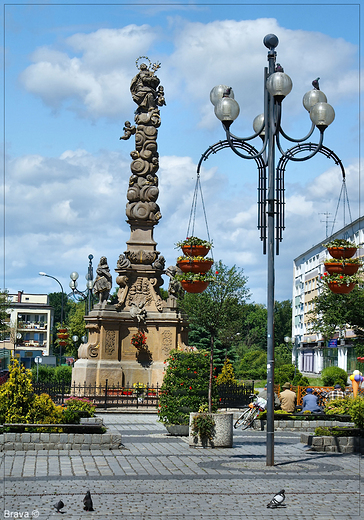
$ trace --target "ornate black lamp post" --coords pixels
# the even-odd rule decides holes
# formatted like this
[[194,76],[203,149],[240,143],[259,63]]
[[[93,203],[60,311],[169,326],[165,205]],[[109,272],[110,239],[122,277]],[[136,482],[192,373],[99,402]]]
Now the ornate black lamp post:
[[[61,301],[61,327],[63,327],[64,315],[64,292],[63,287],[61,283],[58,279],[53,276],[47,274],[43,272],[39,272],[39,275],[51,278],[56,281],[59,285],[61,289],[62,294]],[[62,345],[60,345],[60,366],[62,363]]]
[[[258,225],[263,243],[263,253],[266,254],[268,242],[267,271],[267,309],[268,313],[267,332],[267,442],[266,463],[268,467],[274,465],[274,255],[274,245],[276,241],[276,254],[279,254],[279,243],[282,239],[282,232],[284,228],[284,174],[285,164],[289,161],[306,161],[325,148],[322,144],[325,129],[333,122],[335,115],[333,108],[328,104],[325,94],[319,89],[318,79],[312,82],[314,89],[304,94],[303,105],[309,112],[312,125],[308,134],[302,139],[291,139],[281,127],[282,100],[291,92],[292,82],[279,63],[276,63],[276,48],[279,42],[276,35],[268,34],[263,41],[268,50],[268,65],[264,72],[264,113],[256,117],[253,123],[254,134],[246,138],[238,138],[230,132],[230,126],[239,114],[239,106],[230,87],[220,85],[213,88],[210,94],[210,98],[215,107],[215,114],[221,120],[226,133],[226,140],[215,144],[203,154],[198,167],[198,173],[202,161],[207,159],[208,155],[229,146],[239,157],[256,160],[259,171],[258,201],[259,209]],[[320,134],[319,143],[304,143],[314,132],[316,126]],[[260,136],[264,144],[259,151],[247,142]],[[281,137],[298,145],[284,151],[281,142]],[[275,159],[276,147],[281,155],[277,168]],[[311,152],[307,155],[295,157],[305,151]]]
[[78,283],[77,282],[79,275],[77,272],[72,272],[70,276],[71,280],[69,285],[72,290],[73,295],[77,295],[84,299],[86,304],[85,312],[86,316],[92,309],[92,300],[93,278],[93,269],[92,262],[93,256],[91,253],[88,257],[89,261],[88,270],[87,274],[85,275],[86,281],[86,289],[83,291],[79,291],[77,288]]

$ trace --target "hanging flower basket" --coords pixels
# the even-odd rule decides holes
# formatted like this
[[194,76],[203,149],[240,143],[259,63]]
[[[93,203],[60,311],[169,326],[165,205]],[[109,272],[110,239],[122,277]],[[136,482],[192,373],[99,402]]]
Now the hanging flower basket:
[[356,253],[357,249],[358,248],[350,248],[335,247],[331,248],[327,248],[330,255],[334,258],[339,259],[343,258],[343,259],[347,258],[351,258]]
[[205,257],[208,253],[210,250],[210,248],[206,246],[198,246],[200,245],[193,246],[185,245],[187,246],[182,246],[182,250],[185,255],[190,257],[199,256]]
[[334,262],[328,262],[323,265],[325,265],[325,269],[329,274],[333,274],[335,273],[339,274],[352,275],[356,274],[361,264],[359,263]]
[[196,273],[207,273],[211,268],[213,264],[213,259],[206,259],[202,256],[198,257],[192,257],[194,258],[186,257],[179,257],[177,260],[177,266],[185,273],[189,272]]
[[58,333],[57,336],[59,339],[68,339],[69,335],[70,334],[64,333]]
[[347,294],[351,292],[354,288],[357,283],[358,283],[359,279],[357,275],[337,274],[338,273],[329,274],[328,272],[324,272],[321,278],[325,284],[326,284],[330,290],[336,294]]
[[349,285],[341,284],[341,285],[336,282],[330,282],[329,281],[328,286],[331,291],[336,294],[347,294],[351,292],[354,288],[356,284],[354,283],[350,283]]
[[63,347],[66,346],[67,342],[66,344],[66,341],[59,341],[59,345]]
[[191,257],[195,257],[199,256],[204,258],[210,250],[212,246],[212,242],[192,236],[187,238],[184,240],[177,243],[175,247],[181,248],[184,254],[185,255]]
[[182,287],[186,292],[193,293],[200,293],[204,291],[208,287],[209,283],[215,281],[216,279],[211,272],[206,273],[206,274],[187,272],[188,273],[178,274],[175,276],[176,280],[180,281]]
[[187,292],[192,293],[201,293],[205,290],[206,290],[210,282],[206,281],[199,281],[201,280],[191,281],[181,280],[181,284],[183,289]]
[[342,239],[336,239],[326,244],[322,244],[328,249],[329,254],[334,258],[338,259],[345,258],[351,258],[357,252],[357,248],[356,244],[346,240]]

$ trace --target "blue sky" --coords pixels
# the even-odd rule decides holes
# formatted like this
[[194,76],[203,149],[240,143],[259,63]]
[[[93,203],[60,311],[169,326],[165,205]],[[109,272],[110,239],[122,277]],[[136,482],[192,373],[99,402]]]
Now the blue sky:
[[[302,105],[302,98],[314,78],[320,77],[320,85],[336,112],[335,122],[326,130],[324,144],[341,157],[347,172],[347,184],[353,220],[360,215],[359,80],[360,4],[275,4],[157,3],[101,5],[80,2],[76,5],[46,3],[42,4],[8,4],[4,7],[5,117],[5,257],[3,286],[11,291],[50,292],[57,289],[52,281],[38,276],[40,270],[59,278],[68,289],[69,273],[79,271],[81,290],[90,252],[97,258],[106,255],[112,271],[130,233],[125,218],[126,193],[133,141],[119,141],[125,120],[132,120],[135,107],[129,92],[130,81],[136,72],[135,61],[142,54],[162,64],[158,74],[165,91],[167,105],[161,108],[162,124],[158,135],[161,221],[155,229],[154,237],[168,265],[174,264],[177,253],[174,243],[185,238],[199,158],[210,145],[224,138],[223,129],[214,115],[208,94],[214,85],[221,83],[233,86],[242,113],[231,129],[237,135],[250,135],[253,118],[263,110],[263,70],[267,63],[263,37],[271,31],[279,36],[278,59],[293,82],[293,90],[283,102],[283,124],[285,131],[294,137],[304,137],[310,127],[309,117]],[[203,167],[201,178],[210,233],[214,243],[214,258],[245,269],[253,301],[265,303],[266,283],[266,259],[263,255],[256,223],[257,173],[253,161],[241,160],[228,149],[210,157]],[[324,212],[335,213],[341,186],[340,170],[321,154],[306,163],[288,165],[286,169],[286,228],[280,254],[276,261],[276,300],[291,298],[292,264],[294,258],[313,245],[325,239]],[[197,211],[196,234],[206,235],[201,206]],[[343,225],[341,209],[335,230]]]

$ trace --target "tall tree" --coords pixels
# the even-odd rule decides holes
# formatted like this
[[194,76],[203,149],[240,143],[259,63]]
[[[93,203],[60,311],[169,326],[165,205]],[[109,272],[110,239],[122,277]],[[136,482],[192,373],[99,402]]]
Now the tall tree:
[[321,333],[325,340],[331,340],[335,333],[339,331],[339,335],[344,336],[346,328],[352,328],[360,340],[364,340],[364,288],[357,286],[348,294],[334,294],[325,286],[320,294],[314,298],[313,302],[314,306],[313,310],[307,315],[311,323],[311,330],[316,333]]
[[198,294],[192,294],[186,293],[181,302],[182,309],[186,312],[190,320],[193,324],[201,326],[209,332],[210,338],[210,370],[209,393],[209,410],[211,413],[211,396],[213,368],[214,344],[215,340],[222,331],[228,327],[230,322],[236,319],[239,312],[239,305],[243,303],[250,295],[247,285],[247,277],[243,275],[243,270],[234,266],[229,268],[219,260],[214,266],[216,281],[210,284],[204,293]]

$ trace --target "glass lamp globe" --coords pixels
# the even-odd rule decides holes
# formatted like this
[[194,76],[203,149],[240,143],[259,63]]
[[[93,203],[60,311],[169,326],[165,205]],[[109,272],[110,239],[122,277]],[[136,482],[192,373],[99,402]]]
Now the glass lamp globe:
[[[222,98],[224,93],[229,87],[225,85],[217,85],[211,90],[210,95],[210,99],[211,103],[215,106]],[[228,97],[234,99],[234,94],[232,88]]]
[[292,89],[292,81],[290,77],[286,74],[281,72],[275,72],[268,77],[266,84],[267,89],[271,95],[275,97],[276,99],[280,101],[289,94]]
[[322,102],[326,103],[327,101],[326,95],[320,90],[313,90],[309,91],[304,95],[303,100],[303,105],[308,112],[310,112],[311,108],[316,104],[320,102]]
[[76,280],[72,280],[69,282],[69,286],[72,290],[77,288],[78,284]]
[[232,122],[238,117],[240,110],[239,104],[235,100],[230,97],[223,97],[215,106],[214,112],[216,116],[220,121],[225,122]]
[[335,112],[332,106],[325,102],[319,102],[314,105],[311,109],[310,114],[310,118],[313,123],[319,128],[321,127],[323,130],[333,122],[335,118]]
[[73,272],[70,274],[70,278],[75,281],[76,280],[78,279],[79,275],[77,272]]
[[263,137],[265,136],[265,127],[263,126],[264,124],[264,114],[259,114],[261,115],[256,116],[253,122],[253,128],[255,133],[259,133],[260,136]]

